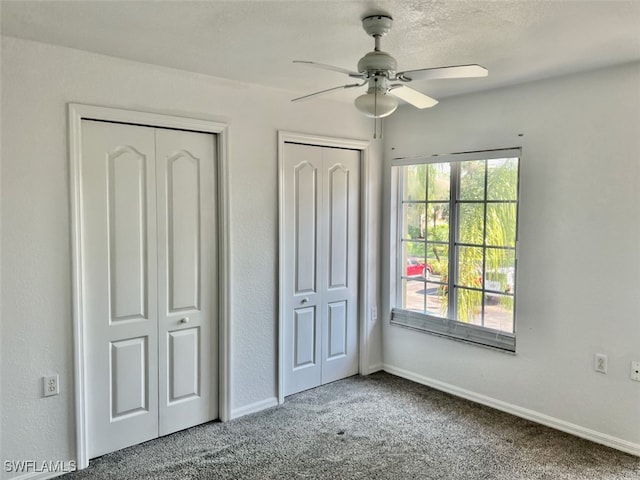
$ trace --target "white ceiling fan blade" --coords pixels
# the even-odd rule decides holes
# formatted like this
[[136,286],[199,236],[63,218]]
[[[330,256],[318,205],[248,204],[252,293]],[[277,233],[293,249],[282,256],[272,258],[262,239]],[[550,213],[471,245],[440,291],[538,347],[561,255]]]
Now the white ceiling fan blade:
[[312,98],[318,96],[337,90],[358,87],[362,86],[366,84],[366,82],[363,83],[351,84],[335,87],[330,88],[299,97],[293,99],[290,101],[294,102],[307,100]]
[[396,85],[392,85],[389,91],[390,94],[420,109],[429,108],[435,106],[438,102],[438,101],[416,90],[404,85],[398,84]]
[[361,74],[341,67],[339,67],[325,64],[309,61],[294,60],[293,63],[303,64],[309,66],[326,70],[334,71],[339,73],[343,73],[355,78],[362,78],[365,76]]
[[465,65],[442,67],[430,68],[406,71],[397,73],[396,78],[401,81],[424,80],[462,78],[484,77],[488,75],[487,69],[477,64],[473,64],[469,65]]

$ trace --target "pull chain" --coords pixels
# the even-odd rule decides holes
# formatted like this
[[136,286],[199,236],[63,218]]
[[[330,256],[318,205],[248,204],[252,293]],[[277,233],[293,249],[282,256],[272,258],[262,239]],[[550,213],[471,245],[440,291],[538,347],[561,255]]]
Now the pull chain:
[[[373,138],[376,139],[376,138],[383,139],[383,119],[381,118],[374,118],[374,129]],[[378,131],[378,121],[379,123],[379,136],[377,135]]]
[[[378,117],[377,103],[378,97],[378,89],[376,84],[376,89],[374,93],[374,129],[373,138],[375,139],[377,138],[378,122],[379,121],[380,128],[379,131],[380,132],[379,139],[383,139],[383,134],[382,125],[383,121],[382,118]],[[374,80],[377,84],[379,78],[375,77]],[[380,37],[375,37],[377,41]]]
[[[378,122],[377,113],[377,99],[378,95],[377,94],[377,88],[374,93],[374,132],[373,136],[374,140],[376,138],[377,128],[377,120]],[[377,78],[376,77],[375,82],[377,82]]]

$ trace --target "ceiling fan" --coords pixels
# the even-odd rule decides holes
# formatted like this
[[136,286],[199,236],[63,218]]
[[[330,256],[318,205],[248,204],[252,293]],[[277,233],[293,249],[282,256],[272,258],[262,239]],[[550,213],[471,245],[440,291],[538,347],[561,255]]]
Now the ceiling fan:
[[367,92],[355,99],[355,107],[369,117],[378,118],[385,117],[393,113],[398,105],[398,98],[420,109],[433,107],[438,101],[406,85],[413,80],[424,80],[481,77],[487,76],[488,72],[484,67],[476,64],[417,69],[397,72],[397,61],[389,54],[380,50],[380,39],[390,31],[393,20],[389,15],[373,15],[362,18],[363,28],[367,34],[373,37],[375,42],[374,49],[359,60],[356,71],[316,62],[296,60],[293,62],[345,74],[352,78],[359,79],[360,83],[347,84],[319,91],[293,99],[293,102],[307,100],[336,90],[367,86]]

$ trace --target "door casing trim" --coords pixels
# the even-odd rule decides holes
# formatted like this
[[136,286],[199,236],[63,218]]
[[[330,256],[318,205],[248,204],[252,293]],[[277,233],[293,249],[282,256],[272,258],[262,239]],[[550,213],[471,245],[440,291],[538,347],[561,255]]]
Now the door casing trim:
[[358,258],[359,262],[358,297],[358,345],[359,351],[358,360],[359,374],[364,375],[369,375],[369,340],[367,332],[368,305],[376,304],[371,298],[367,282],[369,272],[367,258],[369,242],[368,231],[366,227],[369,210],[369,172],[370,142],[363,140],[324,136],[286,131],[278,131],[278,204],[279,244],[278,303],[278,403],[282,404],[284,400],[284,302],[283,276],[284,268],[284,184],[284,149],[285,143],[298,143],[308,145],[350,149],[360,151],[360,169],[359,242],[358,246],[359,250]]
[[216,161],[217,179],[218,271],[218,366],[219,417],[223,422],[230,419],[231,394],[232,388],[231,364],[230,299],[231,271],[230,267],[231,249],[229,228],[228,124],[206,119],[197,119],[157,113],[74,103],[68,103],[68,114],[71,229],[72,246],[72,303],[74,347],[75,421],[77,465],[79,469],[86,468],[89,462],[87,411],[86,372],[87,359],[83,310],[83,270],[82,233],[81,160],[82,120],[95,120],[216,134],[217,138],[217,157]]

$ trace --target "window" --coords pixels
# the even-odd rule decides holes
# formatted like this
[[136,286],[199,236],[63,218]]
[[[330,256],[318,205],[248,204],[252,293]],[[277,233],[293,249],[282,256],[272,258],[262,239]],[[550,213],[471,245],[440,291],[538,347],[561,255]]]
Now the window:
[[397,159],[393,161],[394,181],[397,188],[397,222],[395,292],[395,307],[392,311],[392,323],[515,352],[515,311],[516,289],[518,186],[520,149],[510,149],[414,159]]

